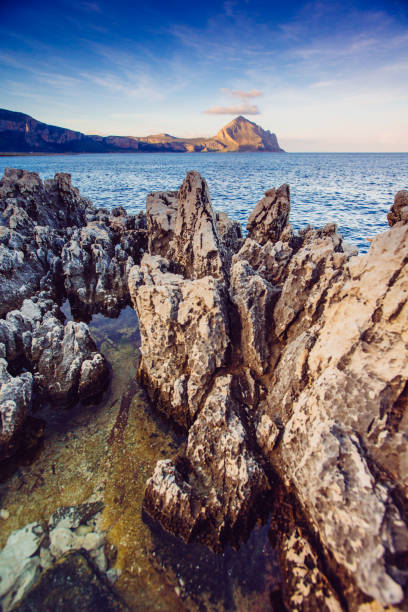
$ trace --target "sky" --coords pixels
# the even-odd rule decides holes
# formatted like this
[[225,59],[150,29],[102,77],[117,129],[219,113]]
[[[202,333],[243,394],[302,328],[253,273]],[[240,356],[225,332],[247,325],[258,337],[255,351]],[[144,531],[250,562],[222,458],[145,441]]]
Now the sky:
[[211,136],[239,113],[278,135],[279,144],[288,151],[408,151],[408,0],[313,1],[207,0],[144,1],[106,0],[0,0],[0,107],[26,113],[41,121],[91,134],[140,136],[164,132],[182,137]]

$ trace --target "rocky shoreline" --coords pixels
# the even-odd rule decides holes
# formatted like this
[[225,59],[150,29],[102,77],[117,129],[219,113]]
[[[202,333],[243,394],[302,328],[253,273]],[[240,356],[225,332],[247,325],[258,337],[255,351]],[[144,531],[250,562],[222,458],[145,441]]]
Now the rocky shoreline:
[[[96,209],[72,187],[69,175],[59,174],[43,183],[36,174],[9,168],[0,183],[0,315],[0,452],[3,459],[19,453],[27,416],[47,402],[55,409],[97,397],[109,382],[109,364],[97,349],[87,323],[95,312],[116,317],[122,308],[132,304],[138,314],[142,357],[137,376],[149,394],[151,404],[184,429],[188,437],[174,458],[159,461],[146,485],[143,509],[164,527],[188,542],[199,541],[216,550],[245,541],[257,520],[272,514],[270,537],[276,544],[283,578],[282,596],[288,610],[364,610],[407,607],[408,504],[407,388],[408,192],[398,192],[388,218],[391,229],[375,238],[367,255],[357,257],[356,249],[345,243],[334,225],[294,232],[289,222],[290,202],[288,185],[267,191],[250,216],[244,239],[239,224],[212,209],[207,184],[197,172],[190,172],[177,192],[156,192],[147,197],[146,214],[129,215],[122,209]],[[66,321],[60,305],[68,298],[75,321]]]

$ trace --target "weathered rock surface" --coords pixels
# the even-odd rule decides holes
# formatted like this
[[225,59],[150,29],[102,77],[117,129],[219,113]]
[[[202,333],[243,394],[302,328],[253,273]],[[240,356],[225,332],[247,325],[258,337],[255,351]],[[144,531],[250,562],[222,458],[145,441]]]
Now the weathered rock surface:
[[67,612],[74,608],[87,612],[91,612],[98,609],[110,612],[122,612],[129,609],[126,605],[111,588],[108,582],[97,569],[89,558],[85,551],[76,551],[65,554],[56,564],[41,575],[40,579],[22,601],[12,609],[21,612],[52,612],[56,610]]
[[[254,497],[267,489],[264,466],[270,477],[275,472],[296,496],[312,537],[305,539],[302,531],[280,539],[281,555],[292,584],[286,595],[291,609],[306,609],[314,601],[321,609],[340,610],[347,600],[352,607],[368,596],[385,606],[401,604],[408,582],[405,560],[408,550],[407,480],[408,476],[406,404],[408,378],[406,336],[408,229],[404,223],[405,195],[399,195],[393,208],[396,226],[373,241],[369,254],[358,258],[332,224],[317,230],[308,227],[295,236],[289,223],[289,192],[286,186],[266,193],[248,222],[249,237],[233,256],[230,274],[218,274],[225,261],[222,244],[213,238],[210,246],[217,250],[216,267],[204,267],[206,275],[217,275],[225,289],[228,283],[231,302],[227,302],[225,330],[229,330],[231,344],[221,369],[213,370],[206,379],[198,402],[190,395],[190,426],[185,454],[175,463],[159,463],[146,489],[145,508],[168,529],[188,539],[200,537],[213,545],[232,535],[240,516],[250,516]],[[191,278],[202,274],[203,264],[195,268],[191,235],[195,222],[169,246],[177,261],[185,261],[180,271]],[[174,347],[185,352],[190,340],[183,327],[178,330]],[[335,563],[342,570],[335,585],[324,568]],[[157,361],[145,362],[145,381],[149,386]],[[140,271],[136,269],[135,298],[144,290]],[[146,326],[141,350],[157,333]],[[180,377],[167,366],[167,383]],[[177,281],[166,279],[166,292],[173,283],[185,283],[179,275]],[[257,476],[251,481],[249,465],[253,465]],[[326,562],[316,562],[323,551]],[[141,303],[137,307],[143,319]]]
[[140,267],[135,265],[129,276],[129,290],[138,315],[142,340],[140,372],[141,379],[148,385],[152,399],[183,426],[189,426],[194,418],[202,399],[208,391],[214,372],[225,364],[229,340],[228,319],[226,311],[226,299],[219,281],[210,276],[193,280],[168,272],[169,262],[157,256],[144,255]]
[[117,315],[123,307],[129,303],[128,275],[133,265],[140,262],[141,257],[146,248],[146,232],[144,228],[144,216],[134,217],[128,216],[123,209],[116,209],[118,213],[110,217],[103,213],[98,214],[99,219],[89,221],[85,227],[74,230],[70,239],[62,249],[61,258],[66,293],[77,310],[90,313],[102,312],[111,316]]
[[95,311],[115,316],[130,300],[127,278],[130,270],[140,259],[147,246],[145,214],[129,215],[121,208],[113,209],[110,215],[102,209],[97,209],[72,186],[70,174],[56,174],[54,178],[43,182],[37,173],[7,168],[0,184],[0,349],[1,368],[0,395],[0,458],[18,449],[18,436],[30,411],[32,396],[60,405],[97,396],[109,383],[109,373],[105,359],[97,350],[86,323],[69,322],[63,325],[65,318],[60,309],[61,302],[69,296],[73,315],[88,320]]
[[396,194],[394,199],[394,203],[389,212],[387,218],[389,225],[392,226],[396,223],[401,221],[405,223],[408,222],[408,190],[401,190]]
[[269,487],[265,473],[252,452],[247,432],[241,418],[241,411],[245,409],[233,396],[233,376],[217,376],[215,383],[194,423],[189,431],[183,477],[177,467],[167,460],[158,463],[153,477],[146,484],[145,509],[165,526],[188,540],[194,536],[217,548],[229,538],[246,535],[252,520],[251,510],[259,503]]
[[13,307],[18,307],[25,297],[30,297],[40,285],[40,281],[48,274],[51,278],[61,271],[60,251],[64,243],[63,235],[67,227],[74,225],[81,226],[86,223],[86,213],[91,205],[88,200],[80,196],[78,190],[71,185],[70,175],[59,173],[53,179],[42,182],[37,173],[7,168],[0,182],[0,273],[2,280],[0,287],[0,315],[4,314]]
[[168,253],[168,259],[177,265],[179,271],[188,278],[198,279],[210,275],[218,279],[224,279],[227,273],[226,253],[223,248],[218,231],[216,217],[212,209],[210,201],[208,187],[205,181],[198,172],[189,171],[178,192],[178,205],[174,228],[173,238]]
[[233,265],[231,272],[231,299],[237,308],[241,324],[241,346],[243,359],[250,369],[259,375],[263,375],[268,367],[268,359],[270,352],[268,338],[267,325],[271,317],[274,303],[280,294],[279,290],[255,272],[246,260],[242,260]]
[[0,359],[0,420],[1,424],[0,435],[0,455],[8,455],[12,450],[11,446],[15,437],[17,436],[23,425],[31,406],[33,379],[31,373],[27,372],[13,378],[7,370],[7,361],[4,359]]
[[146,213],[148,236],[148,250],[150,254],[165,257],[167,256],[169,246],[174,234],[174,228],[177,211],[177,202],[178,192],[153,192],[146,197]]
[[251,214],[248,220],[247,227],[249,237],[262,245],[269,241],[273,243],[283,239],[288,240],[292,234],[292,229],[288,222],[290,209],[290,199],[289,186],[286,183],[277,190],[271,189],[265,192],[265,197],[260,200]]

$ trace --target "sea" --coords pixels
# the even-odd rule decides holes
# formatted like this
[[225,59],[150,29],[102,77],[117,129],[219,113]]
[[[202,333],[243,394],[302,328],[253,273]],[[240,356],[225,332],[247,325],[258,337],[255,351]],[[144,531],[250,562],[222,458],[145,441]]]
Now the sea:
[[327,223],[337,223],[340,233],[363,253],[369,249],[369,240],[387,228],[386,215],[398,190],[408,188],[408,153],[225,153],[165,153],[125,154],[97,154],[0,157],[0,173],[7,167],[16,167],[38,172],[43,179],[53,177],[56,172],[69,172],[72,176],[73,184],[98,207],[110,208],[121,206],[133,213],[144,210],[146,195],[152,191],[177,190],[188,170],[198,170],[207,181],[213,207],[226,212],[241,223],[244,231],[249,214],[267,189],[289,183],[291,195],[291,222],[296,230],[305,226],[320,227]]

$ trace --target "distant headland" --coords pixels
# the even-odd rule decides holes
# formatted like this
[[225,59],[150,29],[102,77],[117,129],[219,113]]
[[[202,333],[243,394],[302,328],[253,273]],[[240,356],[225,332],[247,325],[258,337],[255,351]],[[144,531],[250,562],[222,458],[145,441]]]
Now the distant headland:
[[131,136],[108,136],[90,135],[64,128],[51,125],[38,121],[29,115],[0,108],[0,154],[61,154],[66,153],[167,152],[234,152],[238,151],[255,152],[284,152],[279,145],[276,135],[240,115],[220,129],[213,138],[178,138],[165,133],[143,137]]

